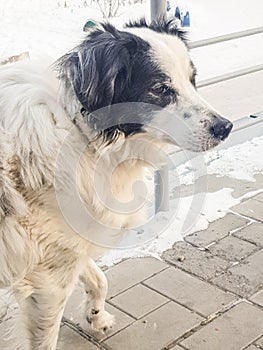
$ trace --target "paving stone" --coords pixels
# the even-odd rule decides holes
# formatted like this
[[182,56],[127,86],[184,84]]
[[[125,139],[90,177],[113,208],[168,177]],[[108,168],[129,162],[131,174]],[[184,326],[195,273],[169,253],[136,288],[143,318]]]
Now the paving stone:
[[244,350],[258,350],[258,346],[257,348],[256,346],[252,344],[253,345],[251,345]]
[[152,275],[159,272],[168,267],[168,265],[156,259],[152,258],[140,258],[138,259],[128,259],[106,271],[106,275],[108,280],[109,286],[108,299],[113,297],[143,280]]
[[261,221],[263,221],[263,207],[262,203],[257,200],[253,199],[250,199],[237,205],[232,208],[233,212],[236,212],[252,218]]
[[250,296],[250,300],[254,302],[263,307],[263,290],[262,290],[258,292],[251,297]]
[[259,201],[262,202],[263,202],[263,193],[260,194],[254,197],[254,199]]
[[240,230],[239,230],[233,234],[236,237],[247,240],[256,244],[260,246],[263,246],[263,224],[261,223],[256,222],[252,224],[251,224]]
[[126,329],[105,341],[105,342],[111,349],[116,350],[158,350],[167,345],[202,321],[201,317],[181,306],[170,301],[169,303],[156,310],[142,319],[137,321]]
[[74,290],[67,303],[64,312],[64,317],[65,317],[76,324],[81,324],[82,326],[85,319],[85,315],[84,313],[85,307],[86,294],[84,290],[84,289],[77,285]]
[[5,316],[6,316],[9,305],[12,305],[16,303],[16,301],[11,297],[10,292],[4,289],[0,289],[0,323]]
[[212,279],[214,283],[221,287],[245,297],[250,296],[258,290],[263,287],[263,263],[262,265],[263,257],[263,249],[260,250],[249,257],[245,259],[242,263],[235,266],[229,269],[225,274]]
[[113,298],[110,302],[127,313],[138,319],[157,308],[168,302],[170,300],[163,296],[140,284],[139,284]]
[[13,349],[14,342],[6,337],[7,335],[7,329],[8,331],[9,327],[12,327],[14,321],[12,318],[12,316],[5,318],[4,319],[1,323],[0,321],[0,349]]
[[193,350],[221,350],[225,349],[230,350],[238,350],[242,349],[263,333],[263,310],[244,302],[239,304],[204,327],[185,340],[181,343],[186,349]]
[[234,262],[234,261],[238,261],[246,257],[258,249],[254,244],[247,242],[232,236],[230,236],[221,240],[215,244],[209,247],[209,249],[212,253],[213,254],[218,256],[224,259]]
[[88,323],[85,319],[85,292],[83,292],[83,287],[82,289],[78,285],[69,300],[65,309],[64,316],[72,322],[78,325],[88,334],[90,334],[100,340],[104,339],[119,331],[127,326],[133,322],[134,322],[134,319],[113,306],[107,303],[106,302],[105,308],[108,312],[114,315],[116,323],[113,329],[111,330],[105,335],[100,334],[92,332]]
[[263,336],[259,338],[256,342],[256,344],[263,348]]
[[236,298],[229,294],[222,291],[216,287],[202,281],[197,278],[192,276],[187,273],[175,268],[170,268],[143,282],[147,285],[163,294],[175,301],[205,316],[208,316],[220,310],[227,305],[233,302]]
[[14,345],[14,340],[9,338],[8,335],[8,331],[9,333],[11,329],[14,329],[10,334],[16,336],[16,329],[13,328],[16,323],[16,318],[18,314],[18,305],[13,298],[9,298],[9,296],[7,296],[8,305],[9,304],[4,317],[1,319],[0,324],[0,349],[3,350],[12,350],[15,348]]
[[189,242],[199,247],[204,247],[214,242],[227,236],[230,231],[237,229],[246,225],[249,221],[249,220],[237,215],[233,214],[228,214],[223,218],[212,222],[206,230],[197,232],[191,235],[185,237],[185,241]]
[[57,346],[57,350],[73,350],[71,349],[78,350],[88,349],[91,350],[99,350],[99,348],[76,332],[71,329],[67,326],[62,326],[64,327],[61,327],[59,338]]
[[222,259],[218,257],[214,256],[209,252],[200,250],[184,242],[179,242],[174,245],[173,249],[166,251],[163,255],[163,257],[167,262],[194,274],[201,277],[205,279],[209,279],[220,274],[228,267],[229,267],[229,263]]

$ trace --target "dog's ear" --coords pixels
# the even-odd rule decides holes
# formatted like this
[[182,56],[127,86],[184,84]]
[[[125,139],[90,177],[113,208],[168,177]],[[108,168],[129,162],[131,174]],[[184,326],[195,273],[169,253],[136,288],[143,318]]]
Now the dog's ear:
[[70,53],[61,58],[59,63],[61,73],[60,78],[69,80],[66,85],[70,84],[77,98],[81,104],[88,112],[92,112],[98,109],[113,103],[121,102],[121,94],[125,87],[129,82],[132,66],[131,62],[136,50],[139,38],[127,32],[123,32],[119,31],[110,24],[105,24],[100,28],[94,29],[83,42]]

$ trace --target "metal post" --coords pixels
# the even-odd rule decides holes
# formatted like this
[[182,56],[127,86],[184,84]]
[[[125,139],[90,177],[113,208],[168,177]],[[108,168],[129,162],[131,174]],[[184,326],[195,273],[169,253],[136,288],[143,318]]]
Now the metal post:
[[156,20],[157,19],[161,17],[166,17],[167,3],[167,1],[165,0],[147,0],[149,1],[150,9],[150,21]]
[[[155,212],[162,211],[167,211],[169,208],[169,191],[168,170],[168,166],[166,165],[157,171],[155,173]],[[147,0],[150,7],[149,15],[150,14],[149,18],[150,22],[159,18],[165,18],[167,17],[166,13],[167,9],[167,0]]]
[[157,171],[155,171],[155,211],[156,213],[160,211],[168,211],[169,209],[169,179],[168,166],[169,165],[165,164]]

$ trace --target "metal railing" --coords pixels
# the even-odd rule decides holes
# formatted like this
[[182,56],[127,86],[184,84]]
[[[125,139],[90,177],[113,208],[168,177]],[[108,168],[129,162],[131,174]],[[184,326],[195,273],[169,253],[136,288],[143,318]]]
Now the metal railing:
[[[263,26],[259,27],[242,31],[230,33],[228,34],[215,37],[196,41],[189,44],[189,48],[193,49],[225,42],[230,40],[239,39],[254,35],[261,34],[263,33]],[[224,81],[232,79],[249,74],[251,74],[263,70],[263,64],[253,66],[238,70],[218,76],[217,76],[198,82],[197,87],[203,87],[214,84]]]
[[211,38],[195,41],[191,43],[188,44],[191,49],[195,48],[199,48],[201,47],[224,42],[231,40],[243,38],[249,36],[263,33],[263,26],[255,28],[254,28],[236,32],[231,33]]
[[203,80],[197,83],[197,87],[199,88],[214,84],[228,80],[229,80],[240,77],[245,75],[250,74],[261,71],[263,70],[263,64],[259,64],[261,65],[258,65],[242,69],[232,72],[228,73],[218,76],[213,77],[208,79]]
[[152,21],[160,17],[166,17],[167,1],[165,0],[152,0],[149,2],[150,8],[150,18],[149,16],[150,21]]

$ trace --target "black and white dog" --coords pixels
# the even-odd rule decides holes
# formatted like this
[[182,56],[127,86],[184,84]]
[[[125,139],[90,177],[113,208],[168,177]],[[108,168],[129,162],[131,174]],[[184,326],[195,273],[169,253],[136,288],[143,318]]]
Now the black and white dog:
[[24,349],[55,350],[60,322],[66,302],[77,280],[82,282],[87,293],[86,316],[93,329],[104,332],[113,325],[113,317],[104,310],[107,287],[106,278],[94,261],[103,250],[114,243],[117,231],[120,235],[125,229],[145,222],[145,207],[140,199],[134,198],[133,185],[137,180],[148,185],[148,175],[161,160],[166,144],[178,144],[182,147],[196,152],[204,151],[217,145],[229,135],[233,124],[216,113],[199,95],[195,86],[196,69],[189,57],[184,33],[178,29],[172,20],[162,20],[149,24],[142,20],[128,25],[122,32],[109,24],[100,24],[92,28],[83,42],[56,62],[52,69],[31,61],[8,64],[0,67],[0,136],[1,140],[0,159],[0,287],[12,289],[20,305],[19,344],[13,348]]

